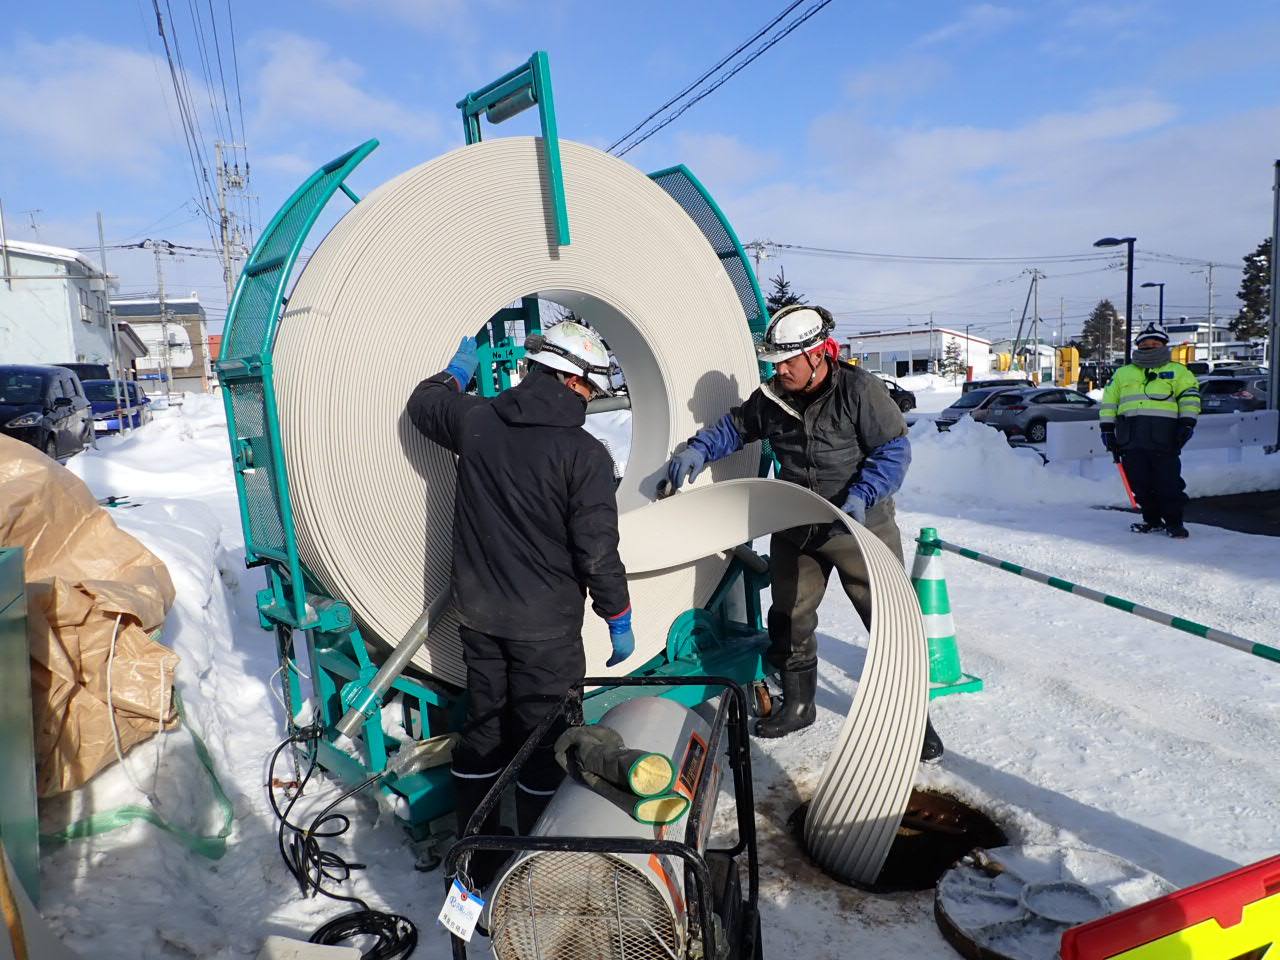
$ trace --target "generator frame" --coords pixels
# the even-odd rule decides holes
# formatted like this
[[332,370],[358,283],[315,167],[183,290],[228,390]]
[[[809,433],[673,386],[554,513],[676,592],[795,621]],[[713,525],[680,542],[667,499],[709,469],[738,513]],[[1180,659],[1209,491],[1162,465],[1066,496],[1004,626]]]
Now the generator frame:
[[[384,687],[378,679],[385,646],[366,638],[349,604],[333,594],[308,570],[300,557],[274,381],[273,352],[299,254],[322,212],[339,190],[355,205],[361,200],[345,181],[379,143],[372,138],[320,167],[295,190],[265,228],[240,274],[228,311],[221,353],[215,365],[223,396],[245,547],[246,567],[263,567],[267,585],[256,594],[260,624],[275,635],[286,724],[292,736],[301,722],[321,724],[326,733],[318,748],[318,764],[351,786],[385,770],[403,741],[383,731],[381,712],[394,699],[405,731],[412,742],[444,736],[461,728],[466,691],[431,678],[399,672]],[[704,607],[688,610],[671,624],[664,650],[635,671],[636,675],[665,678],[715,673],[745,684],[759,682],[769,673],[759,591],[768,584],[767,560],[742,547],[735,552],[717,589]],[[547,55],[538,52],[529,62],[460,102],[468,144],[478,142],[481,113],[495,123],[528,106],[538,106],[547,153],[548,190],[560,200],[554,207],[557,233],[569,242]],[[767,321],[766,307],[750,263],[730,224],[700,182],[682,165],[652,173],[650,178],[684,209],[713,247],[738,295],[754,341],[761,341]],[[401,809],[413,837],[424,840],[432,822],[454,807],[447,765],[381,781],[381,789],[404,799]],[[493,375],[478,377],[480,393],[491,396],[507,386],[524,350],[508,333],[508,323],[524,323],[526,334],[538,328],[536,300],[499,311],[486,327],[479,355]],[[615,678],[587,698],[587,717],[595,719],[628,692]],[[360,755],[338,748],[338,724],[353,709],[361,712],[355,740]],[[708,689],[681,683],[666,693],[690,707],[713,695]],[[762,474],[773,462],[767,448],[761,459]],[[313,714],[300,721],[308,702]]]
[[[579,682],[549,711],[510,761],[469,820],[464,832],[446,854],[444,876],[446,892],[474,851],[622,854],[646,854],[679,858],[684,863],[687,913],[691,935],[686,938],[686,955],[735,960],[759,960],[762,956],[758,910],[759,870],[750,751],[750,700],[740,685],[730,678],[714,676],[676,676],[666,677],[588,678]],[[727,738],[727,760],[733,777],[738,841],[730,848],[711,849],[706,846],[704,830],[715,811],[717,793],[712,790],[714,762],[703,763],[694,789],[683,840],[616,837],[483,835],[477,832],[513,787],[520,772],[559,718],[571,723],[583,723],[584,688],[602,685],[631,689],[631,695],[644,695],[645,688],[683,687],[718,691],[720,699],[710,726],[706,757],[718,758]],[[728,891],[715,888],[708,858],[723,858],[737,871],[744,856],[747,876],[746,896],[735,904],[742,912],[736,923],[712,908],[712,903]],[[465,941],[450,932],[454,960],[466,960]],[[720,937],[727,938],[721,953]]]

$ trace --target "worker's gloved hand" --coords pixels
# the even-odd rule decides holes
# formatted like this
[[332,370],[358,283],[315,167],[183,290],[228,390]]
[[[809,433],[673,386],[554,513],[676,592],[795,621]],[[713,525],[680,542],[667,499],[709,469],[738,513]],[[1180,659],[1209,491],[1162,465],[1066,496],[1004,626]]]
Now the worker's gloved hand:
[[667,479],[673,489],[680,489],[686,479],[690,482],[694,481],[706,466],[706,457],[699,449],[693,446],[689,446],[683,451],[672,455],[666,466]]
[[624,611],[606,621],[608,625],[613,653],[605,665],[611,667],[622,662],[634,653],[635,645],[635,637],[631,627],[631,609],[629,605]]
[[[851,489],[841,509],[858,523],[864,526],[866,521],[866,512],[869,506],[864,498]],[[837,520],[832,523],[830,530],[831,535],[847,534],[848,530],[844,523]]]
[[458,383],[460,390],[465,390],[475,373],[478,363],[477,343],[474,337],[463,337],[457,351],[445,368],[445,372],[453,376]]
[[1192,437],[1194,432],[1195,422],[1188,419],[1179,419],[1176,440],[1180,451]]
[[1105,426],[1101,428],[1101,440],[1106,450],[1113,453],[1116,451],[1116,443],[1114,427]]

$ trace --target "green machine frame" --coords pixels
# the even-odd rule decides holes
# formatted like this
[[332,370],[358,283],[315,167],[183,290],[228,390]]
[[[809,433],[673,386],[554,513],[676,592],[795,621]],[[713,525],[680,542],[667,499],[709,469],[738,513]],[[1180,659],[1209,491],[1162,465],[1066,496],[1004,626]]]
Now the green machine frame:
[[[339,190],[354,204],[360,200],[345,181],[379,143],[371,139],[319,168],[286,201],[263,232],[239,278],[228,312],[221,354],[215,366],[222,387],[248,566],[265,568],[266,587],[257,594],[261,626],[275,633],[289,730],[295,733],[308,701],[327,736],[319,745],[319,764],[352,786],[383,770],[401,742],[383,731],[381,707],[394,701],[402,728],[415,741],[445,735],[460,728],[466,692],[435,681],[401,673],[382,696],[370,696],[369,686],[379,668],[348,604],[328,593],[299,557],[275,392],[272,352],[299,252],[322,211]],[[632,675],[719,675],[749,684],[766,674],[760,591],[768,583],[767,562],[740,548],[706,607],[686,611],[671,624],[665,649]],[[536,104],[546,147],[548,187],[560,243],[570,243],[547,56],[539,51],[524,65],[459,102],[468,144],[480,141],[480,115],[496,123]],[[761,341],[768,318],[764,301],[744,250],[720,209],[690,171],[679,165],[650,175],[689,215],[717,253],[739,297],[754,340]],[[526,297],[519,306],[498,311],[480,337],[481,369],[493,374],[476,378],[480,394],[491,396],[508,387],[523,351],[512,331],[522,325],[526,335],[539,329],[538,301]],[[446,765],[401,777],[389,774],[380,781],[382,789],[405,798],[410,833],[424,839],[431,821],[453,809],[452,788]],[[362,757],[336,747],[335,725],[355,702],[370,703],[361,726]],[[636,689],[608,688],[593,692],[585,705],[590,720]],[[670,688],[668,696],[694,706],[721,691],[685,685]],[[305,635],[306,673],[299,664],[297,634]],[[766,450],[761,462],[762,474],[773,460]]]

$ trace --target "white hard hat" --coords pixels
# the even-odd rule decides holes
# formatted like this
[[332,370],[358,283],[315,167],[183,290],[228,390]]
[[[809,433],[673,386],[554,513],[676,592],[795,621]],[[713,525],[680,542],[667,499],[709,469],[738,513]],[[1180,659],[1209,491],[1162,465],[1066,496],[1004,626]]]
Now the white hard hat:
[[826,340],[834,328],[834,320],[829,312],[821,307],[802,305],[792,305],[781,309],[770,319],[763,342],[756,347],[759,360],[770,363],[776,363],[789,359],[818,346]]
[[542,334],[533,334],[525,338],[525,359],[562,372],[579,375],[589,380],[600,394],[608,396],[612,391],[610,380],[611,363],[607,349],[597,333],[584,325],[571,321],[563,321],[547,328]]

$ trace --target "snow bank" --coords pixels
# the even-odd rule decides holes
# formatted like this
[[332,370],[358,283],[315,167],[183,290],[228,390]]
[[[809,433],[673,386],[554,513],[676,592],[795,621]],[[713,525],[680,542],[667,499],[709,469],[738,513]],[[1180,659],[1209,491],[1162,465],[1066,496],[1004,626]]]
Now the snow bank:
[[907,509],[946,509],[949,504],[964,503],[1004,507],[1049,505],[1094,505],[1114,503],[1125,497],[1116,480],[1093,481],[1045,466],[1037,451],[1024,447],[1011,447],[1002,433],[965,417],[943,433],[930,421],[920,421],[911,429],[912,463],[898,500]]

